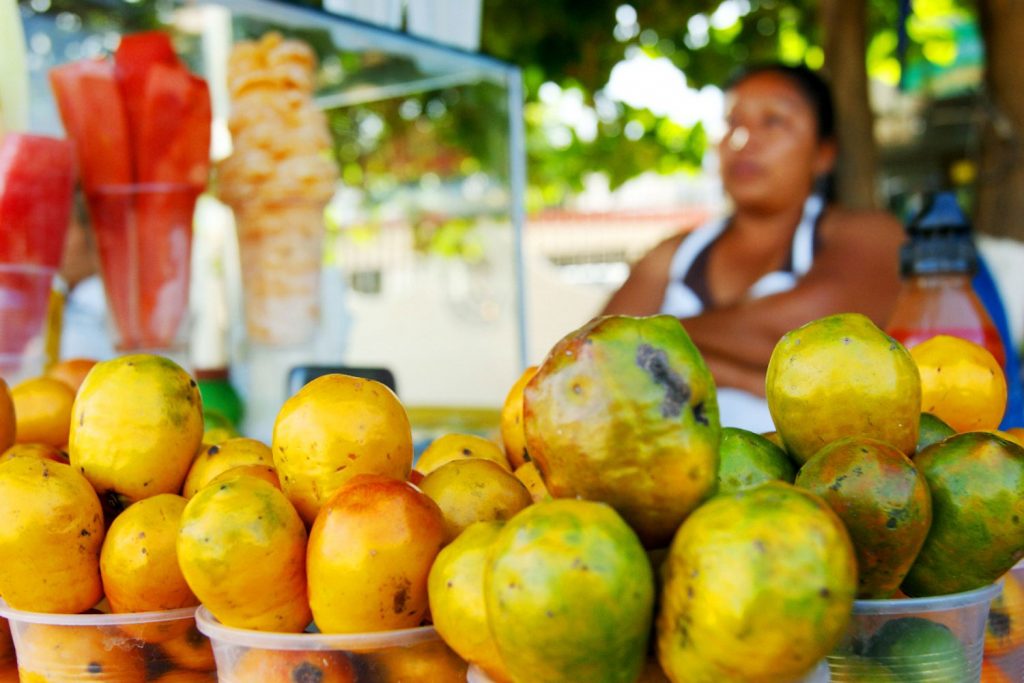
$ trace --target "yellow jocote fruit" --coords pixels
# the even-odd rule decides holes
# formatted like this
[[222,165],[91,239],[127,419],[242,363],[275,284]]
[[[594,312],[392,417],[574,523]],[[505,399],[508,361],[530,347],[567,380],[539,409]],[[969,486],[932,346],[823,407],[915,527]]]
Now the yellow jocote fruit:
[[910,352],[920,372],[922,391],[922,411],[933,414],[959,432],[997,429],[1003,417],[1007,401],[1007,385],[1004,372],[992,354],[985,348],[971,341],[948,335],[938,335],[911,348]]
[[178,563],[176,545],[180,521],[187,502],[183,497],[172,494],[161,494],[132,504],[115,519],[109,528],[100,554],[100,567],[105,593],[113,612],[140,612],[176,609],[195,605],[199,602],[186,583]]
[[16,432],[16,441],[20,443],[42,443],[56,447],[60,447],[67,443],[73,402],[75,397],[74,391],[63,382],[49,377],[37,377],[23,381],[11,389],[17,425]]
[[805,462],[822,447],[842,437],[866,437],[888,442],[909,457],[915,452],[921,411],[921,384],[916,365],[907,350],[862,314],[844,313],[817,319],[785,334],[773,350],[766,373],[766,396],[772,419],[788,453],[799,463]]
[[526,446],[526,439],[523,418],[523,399],[524,389],[537,371],[539,366],[529,366],[512,386],[504,402],[500,415],[500,431],[506,455],[511,466],[516,469],[522,466],[529,458]]
[[491,461],[480,459],[466,459],[449,462],[428,474],[418,486],[437,504],[444,515],[448,542],[452,541],[465,529],[476,522],[498,520],[506,521],[533,502],[531,495],[525,485],[512,473]]
[[857,569],[853,546],[843,523],[821,498],[784,482],[773,481],[707,502],[684,522],[675,536],[662,569],[663,582],[660,612],[657,621],[657,650],[660,663],[671,680],[698,683],[747,683],[751,681],[798,681],[835,647],[848,627],[857,585]]
[[413,453],[411,427],[405,409],[391,390],[380,382],[339,374],[328,374],[313,380],[285,402],[276,418],[272,440],[273,457],[283,490],[307,524],[312,524],[321,506],[347,481],[358,474],[378,474],[405,480],[410,474]]
[[308,551],[309,599],[317,625],[324,633],[348,633],[371,632],[413,627],[420,624],[428,608],[427,579],[431,565],[446,539],[442,512],[432,500],[410,483],[379,475],[359,475],[343,485],[321,510],[311,530]]
[[77,613],[93,607],[102,597],[99,557],[104,535],[103,516],[98,497],[87,480],[70,466],[38,458],[22,457],[11,459],[0,466],[0,548],[0,595],[14,608],[29,611],[61,613]]
[[209,446],[200,452],[191,465],[183,486],[182,495],[186,498],[190,498],[199,490],[219,475],[235,467],[242,465],[273,465],[273,458],[270,448],[265,444],[255,439],[243,437],[235,437]]
[[311,620],[306,588],[306,529],[300,517],[282,492],[269,483],[255,477],[242,475],[204,488],[188,501],[183,513],[177,543],[178,561],[189,587],[217,619],[227,626],[273,632],[301,632]]
[[69,447],[72,466],[81,471],[101,495],[115,495],[127,503],[162,493],[178,493],[201,442],[203,427],[201,399],[196,382],[176,363],[160,356],[141,354],[125,356],[96,364],[85,379],[74,401]]
[[501,448],[495,443],[486,438],[471,434],[451,433],[443,435],[432,441],[420,456],[415,465],[415,469],[424,475],[428,475],[440,467],[452,461],[471,459],[488,460],[500,466],[506,470],[511,471],[508,460]]
[[501,520],[473,524],[439,553],[430,571],[428,582],[430,610],[434,625],[441,637],[465,660],[477,665],[496,681],[509,681],[506,668],[490,633],[484,594],[484,573],[490,548],[504,524]]

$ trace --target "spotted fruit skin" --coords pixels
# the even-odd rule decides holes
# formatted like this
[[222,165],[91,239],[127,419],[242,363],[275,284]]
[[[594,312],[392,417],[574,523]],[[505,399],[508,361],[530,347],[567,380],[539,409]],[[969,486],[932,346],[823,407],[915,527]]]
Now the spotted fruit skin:
[[871,439],[851,437],[834,442],[822,449],[801,468],[795,483],[824,499],[843,521],[851,536],[857,553],[859,581],[858,598],[889,598],[896,592],[924,543],[932,522],[931,497],[927,482],[908,457],[889,444]]
[[556,498],[580,498],[608,503],[634,528],[647,547],[665,546],[678,526],[694,508],[714,493],[717,481],[720,428],[716,389],[710,372],[679,320],[669,316],[634,317],[608,316],[594,320],[557,342],[524,390],[524,417],[527,448],[552,496]]
[[908,596],[917,597],[949,594],[975,589],[991,584],[1008,571],[1024,556],[1024,448],[989,432],[970,432],[951,436],[926,448],[914,457],[914,462],[927,481],[932,495],[933,521],[924,544],[901,587]]
[[594,683],[634,683],[640,674],[646,657],[654,599],[654,585],[650,563],[635,533],[612,508],[604,504],[579,500],[557,500],[531,506],[505,524],[492,543],[484,573],[484,598],[492,636],[509,675],[514,683],[561,683],[567,681],[588,681]]
[[847,629],[857,585],[855,552],[845,527],[828,505],[814,494],[783,482],[769,482],[756,488],[713,499],[701,507],[683,523],[673,541],[663,567],[664,583],[657,625],[657,652],[663,669],[673,683],[742,683],[799,680],[836,646]]
[[889,443],[910,457],[915,452],[921,412],[921,382],[917,367],[907,349],[883,332],[868,318],[860,314],[846,313],[820,318],[785,334],[773,350],[766,373],[766,397],[773,422],[789,453],[798,463],[804,463],[820,449],[839,438],[861,436]]

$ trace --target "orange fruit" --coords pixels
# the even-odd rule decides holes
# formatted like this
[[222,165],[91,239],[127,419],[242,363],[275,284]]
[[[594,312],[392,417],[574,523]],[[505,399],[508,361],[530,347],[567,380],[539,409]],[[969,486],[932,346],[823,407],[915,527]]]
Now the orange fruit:
[[216,485],[238,476],[252,476],[266,481],[281,491],[280,481],[275,469],[269,465],[249,464],[251,465],[240,465],[232,468],[218,475],[209,482],[206,486]]
[[237,437],[209,446],[196,457],[191,466],[183,486],[182,495],[186,498],[191,498],[199,490],[219,475],[237,466],[259,464],[273,466],[273,458],[270,448],[265,444],[255,439],[241,437]]
[[87,626],[66,626],[42,624],[30,624],[21,635],[18,651],[19,668],[23,681],[87,681],[129,683],[142,683],[147,680],[143,651],[116,631]]
[[13,401],[10,390],[3,378],[0,378],[0,451],[6,450],[15,442],[16,428],[16,421]]
[[45,375],[63,382],[69,386],[75,392],[77,392],[88,373],[97,362],[96,360],[84,358],[74,358],[62,360],[56,363],[45,371]]
[[523,419],[523,395],[525,387],[538,370],[538,366],[530,366],[523,373],[510,390],[502,407],[500,417],[500,431],[506,455],[512,468],[517,468],[527,461],[526,442]]
[[355,670],[351,662],[343,653],[327,651],[302,651],[250,649],[242,655],[233,670],[234,680],[267,683],[294,683],[298,681],[315,681],[319,683],[354,683],[357,679]]
[[69,434],[72,406],[75,396],[74,392],[63,382],[47,377],[36,377],[19,383],[11,390],[16,418],[16,441],[20,443],[37,442],[59,447],[67,443]]
[[278,414],[273,428],[272,447],[274,463],[284,491],[307,524],[312,524],[321,506],[350,479],[359,474],[378,474],[404,480],[410,475],[413,454],[411,425],[404,407],[388,387],[378,382],[340,374],[328,374],[313,380],[285,402]]
[[445,541],[444,517],[433,500],[410,483],[379,475],[359,475],[348,482],[322,507],[310,532],[307,555],[308,561],[309,601],[317,626],[325,633],[361,633],[416,627],[422,622],[428,606],[427,581],[429,570]]
[[64,464],[69,464],[69,459],[66,453],[60,449],[50,445],[38,443],[19,443],[12,446],[0,454],[0,464],[15,457],[33,457],[45,459]]
[[444,435],[432,441],[420,456],[416,463],[415,469],[425,475],[452,461],[472,458],[488,460],[502,467],[507,471],[511,471],[508,460],[500,447],[495,443],[485,438],[469,434],[452,433]]
[[172,494],[160,494],[132,504],[115,519],[107,531],[100,557],[100,567],[105,593],[113,612],[141,612],[169,610],[198,605],[198,601],[188,586],[180,570],[176,550],[177,536],[181,518],[187,502],[185,498]]
[[211,644],[208,638],[198,630],[193,620],[183,633],[172,639],[161,642],[160,647],[166,659],[177,667],[195,671],[215,671],[215,659]]
[[1005,574],[1002,593],[992,602],[986,624],[984,647],[984,653],[988,656],[998,656],[1005,655],[1024,644],[1024,586],[1013,570]]
[[515,475],[493,462],[477,458],[470,458],[449,462],[427,474],[420,486],[421,490],[433,499],[443,512],[448,542],[452,541],[472,523],[485,521],[506,521],[533,502],[531,495],[526,487]]
[[200,444],[203,432],[202,405],[196,381],[172,360],[155,355],[137,354],[97,363],[87,377],[74,400],[70,438],[70,457],[72,465],[83,473],[101,495],[130,503],[157,494],[179,492]]
[[922,396],[922,412],[934,414],[958,432],[997,429],[1006,409],[1007,385],[1003,370],[990,352],[980,345],[954,336],[938,335],[911,348],[910,352],[920,372]]
[[982,662],[981,673],[979,683],[1012,683],[1012,679],[997,665],[985,657]]

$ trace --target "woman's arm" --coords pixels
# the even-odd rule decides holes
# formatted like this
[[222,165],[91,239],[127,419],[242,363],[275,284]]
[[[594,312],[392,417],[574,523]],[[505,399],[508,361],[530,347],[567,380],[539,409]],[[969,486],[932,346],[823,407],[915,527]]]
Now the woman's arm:
[[895,218],[880,212],[848,212],[834,210],[825,217],[821,230],[822,245],[811,269],[792,290],[709,311],[681,321],[706,359],[719,384],[764,393],[764,372],[773,348],[784,333],[819,317],[839,312],[857,312],[865,314],[880,326],[884,325],[892,311],[899,288],[898,253],[904,234]]
[[685,234],[681,233],[673,236],[661,242],[634,264],[626,281],[610,298],[600,315],[611,315],[615,314],[639,316],[653,315],[659,312],[668,282],[670,264],[674,254]]

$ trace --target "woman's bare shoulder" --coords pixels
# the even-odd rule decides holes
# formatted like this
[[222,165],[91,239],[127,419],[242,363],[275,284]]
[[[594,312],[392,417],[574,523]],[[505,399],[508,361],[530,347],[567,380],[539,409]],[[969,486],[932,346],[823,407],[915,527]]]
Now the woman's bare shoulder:
[[846,233],[852,231],[877,235],[888,233],[893,235],[902,236],[903,232],[901,223],[891,214],[883,210],[867,209],[851,209],[833,205],[824,216],[822,227],[826,234],[835,233]]

